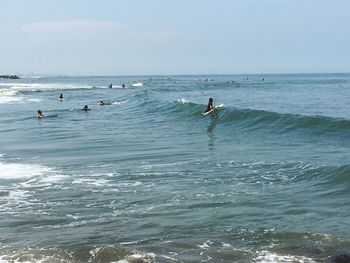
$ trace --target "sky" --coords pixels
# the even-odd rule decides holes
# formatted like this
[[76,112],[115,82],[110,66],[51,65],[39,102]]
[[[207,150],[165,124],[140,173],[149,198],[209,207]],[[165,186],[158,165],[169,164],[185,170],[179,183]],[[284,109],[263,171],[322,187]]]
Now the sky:
[[168,75],[191,74],[257,74],[280,73],[327,73],[350,72],[350,1],[345,0],[197,0],[23,0],[0,0],[0,74],[35,74],[94,75]]

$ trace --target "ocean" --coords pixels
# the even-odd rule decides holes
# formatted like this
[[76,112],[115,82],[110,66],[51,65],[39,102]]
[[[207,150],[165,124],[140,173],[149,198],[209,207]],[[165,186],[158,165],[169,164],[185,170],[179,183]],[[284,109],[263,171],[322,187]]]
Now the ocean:
[[[96,77],[44,76],[23,76],[18,80],[0,79],[0,262],[116,262],[120,263],[227,262],[350,262],[350,74],[274,74],[265,75],[159,76]],[[224,108],[206,116],[202,115],[211,96],[215,105],[224,104]],[[38,110],[43,111],[44,118],[35,117]],[[81,111],[86,104],[91,111]],[[98,105],[97,101],[103,101],[106,105]],[[65,100],[58,100],[61,93]]]

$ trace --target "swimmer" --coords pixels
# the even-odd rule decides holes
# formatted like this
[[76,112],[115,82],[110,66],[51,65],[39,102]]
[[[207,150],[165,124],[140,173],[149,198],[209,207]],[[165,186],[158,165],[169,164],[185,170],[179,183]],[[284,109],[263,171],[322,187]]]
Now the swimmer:
[[61,101],[64,100],[63,94],[61,93],[59,98]]
[[106,104],[102,101],[98,101],[97,104],[100,105],[104,105]]
[[88,111],[92,109],[88,108],[88,105],[86,105],[80,110]]
[[112,82],[109,86],[108,84],[108,88],[112,88]]
[[44,115],[41,110],[38,110],[37,113],[37,118],[43,118],[44,116]]

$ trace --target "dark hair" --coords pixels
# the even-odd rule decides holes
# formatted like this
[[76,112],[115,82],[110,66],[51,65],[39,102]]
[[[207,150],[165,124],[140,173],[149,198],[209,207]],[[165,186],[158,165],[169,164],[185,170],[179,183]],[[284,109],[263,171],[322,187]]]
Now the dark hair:
[[213,98],[209,98],[209,102],[213,102]]

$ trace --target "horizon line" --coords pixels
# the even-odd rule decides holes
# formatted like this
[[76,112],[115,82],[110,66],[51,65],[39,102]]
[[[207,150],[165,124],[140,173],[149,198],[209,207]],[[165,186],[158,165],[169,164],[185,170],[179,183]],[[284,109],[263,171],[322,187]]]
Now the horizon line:
[[118,74],[114,75],[108,74],[71,74],[51,73],[47,73],[43,74],[37,73],[32,73],[24,74],[26,73],[10,74],[0,74],[3,75],[16,75],[21,77],[32,76],[38,76],[47,77],[51,76],[56,77],[130,77],[151,76],[149,77],[156,76],[224,76],[235,75],[239,76],[244,75],[319,75],[326,74],[324,75],[341,74],[350,74],[350,72],[344,72],[309,72],[299,73],[295,72],[273,73],[203,73],[195,74],[197,73],[177,74],[153,74],[155,73],[149,74],[124,74],[126,75]]

